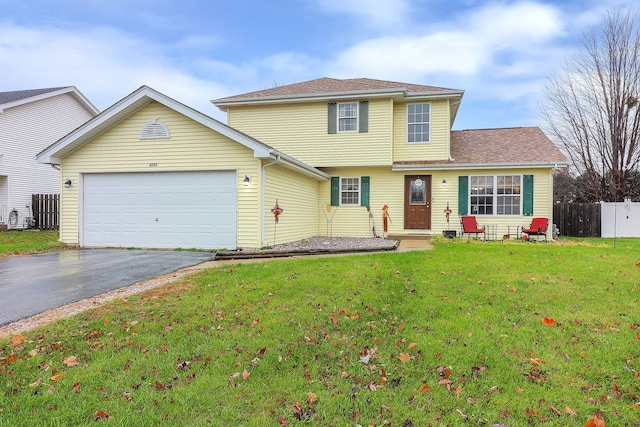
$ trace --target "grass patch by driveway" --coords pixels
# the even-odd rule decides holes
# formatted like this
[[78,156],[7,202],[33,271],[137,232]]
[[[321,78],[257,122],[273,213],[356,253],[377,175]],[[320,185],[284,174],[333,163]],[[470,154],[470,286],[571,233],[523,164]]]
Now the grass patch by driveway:
[[59,231],[47,231],[22,230],[18,231],[14,231],[0,232],[0,257],[16,255],[27,255],[54,250],[63,249],[69,246],[58,241]]
[[362,426],[488,425],[497,426],[638,425],[640,414],[640,314],[638,310],[640,242],[632,239],[605,240],[552,243],[450,241],[437,239],[431,251],[320,258],[279,259],[262,263],[231,264],[198,273],[171,284],[0,342],[0,424],[19,425],[92,425],[102,421],[115,425],[179,425],[262,426],[275,425]]

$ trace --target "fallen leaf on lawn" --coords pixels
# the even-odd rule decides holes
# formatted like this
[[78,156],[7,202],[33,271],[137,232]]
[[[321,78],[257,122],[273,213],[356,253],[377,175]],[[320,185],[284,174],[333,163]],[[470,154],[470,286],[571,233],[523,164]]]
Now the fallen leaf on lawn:
[[250,375],[250,374],[245,368],[242,373],[242,376],[244,380],[248,379]]
[[31,387],[36,387],[40,385],[41,383],[42,385],[42,379],[40,378],[39,377],[36,381],[28,385]]
[[544,317],[541,322],[547,326],[554,326],[556,323],[554,319],[552,318]]
[[594,415],[594,417],[585,423],[585,427],[606,427],[605,420],[601,419],[596,415]]
[[432,389],[428,384],[424,384],[420,386],[420,393],[427,393],[433,390]]
[[317,401],[317,397],[315,393],[311,392],[308,392],[307,397],[307,402],[310,406],[311,405]]
[[450,367],[441,365],[436,368],[438,374],[441,379],[448,379],[450,376],[452,372]]
[[405,363],[409,361],[411,359],[411,355],[407,353],[400,353],[398,357],[399,358],[401,362]]
[[411,343],[408,345],[408,349],[412,349],[416,347],[417,347],[418,344],[416,343]]
[[576,416],[577,414],[574,410],[567,406],[565,408],[565,412],[571,416]]
[[62,374],[58,374],[53,376],[49,379],[52,381],[57,381],[61,379],[62,378]]
[[12,345],[18,345],[23,343],[27,341],[23,335],[16,335],[18,336],[14,336],[11,341],[12,343]]
[[438,385],[448,385],[453,383],[453,381],[452,380],[444,379],[445,380],[440,380],[438,383]]
[[67,356],[63,361],[64,364],[68,366],[73,366],[78,365],[79,362],[78,361],[76,356]]
[[538,358],[530,358],[530,362],[535,365],[540,365],[540,359]]
[[287,422],[285,418],[284,417],[280,417],[279,420],[278,420],[281,425],[287,425]]
[[106,413],[102,411],[97,411],[99,412],[96,412],[94,416],[95,416],[95,421],[97,421],[101,419],[107,419],[109,418],[107,414]]
[[29,356],[33,357],[37,355],[38,353],[39,355],[39,349],[35,348],[37,349],[32,349],[29,353],[28,352]]

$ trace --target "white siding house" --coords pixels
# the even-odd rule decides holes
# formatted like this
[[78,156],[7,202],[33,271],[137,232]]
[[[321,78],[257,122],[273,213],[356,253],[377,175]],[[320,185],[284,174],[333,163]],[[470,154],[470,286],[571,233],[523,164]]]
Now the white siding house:
[[35,155],[100,112],[73,86],[42,89],[0,92],[0,228],[5,229],[25,228],[28,224],[27,218],[32,217],[31,200],[32,194],[59,194],[61,185],[60,172],[49,165],[38,163]]

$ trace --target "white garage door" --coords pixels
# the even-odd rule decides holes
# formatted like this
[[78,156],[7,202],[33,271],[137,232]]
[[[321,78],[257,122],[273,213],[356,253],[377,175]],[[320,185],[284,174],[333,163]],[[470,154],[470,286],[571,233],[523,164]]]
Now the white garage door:
[[81,245],[89,247],[179,248],[218,249],[223,248],[232,249],[236,247],[236,171],[199,171],[193,172],[119,173],[87,174],[83,176],[82,230]]

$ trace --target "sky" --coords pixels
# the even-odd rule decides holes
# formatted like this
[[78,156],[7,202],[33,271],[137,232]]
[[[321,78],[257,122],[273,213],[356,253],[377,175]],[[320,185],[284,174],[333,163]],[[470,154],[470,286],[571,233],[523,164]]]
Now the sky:
[[561,71],[566,59],[580,51],[582,35],[592,27],[597,27],[607,12],[631,6],[633,0],[530,0],[526,1],[438,0],[30,0],[0,0],[0,92],[74,85],[100,110],[106,109],[144,84],[224,123],[227,117],[210,100],[320,78],[371,78],[465,90],[453,129],[495,128],[542,125],[539,108],[548,79]]

